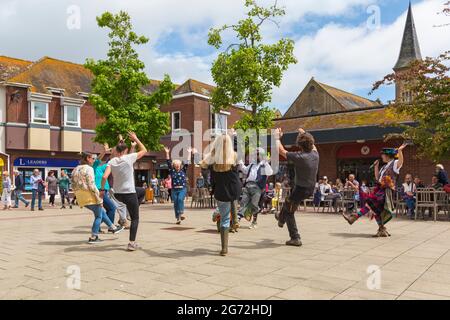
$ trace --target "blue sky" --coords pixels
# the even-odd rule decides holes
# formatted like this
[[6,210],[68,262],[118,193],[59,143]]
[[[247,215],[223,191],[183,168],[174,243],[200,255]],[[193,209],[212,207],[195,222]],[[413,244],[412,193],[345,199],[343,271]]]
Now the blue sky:
[[[94,18],[106,10],[114,12],[125,10],[130,13],[137,32],[150,37],[150,43],[138,50],[150,76],[157,79],[168,73],[177,84],[192,78],[212,84],[210,66],[218,52],[207,45],[207,33],[210,27],[234,22],[244,14],[243,0],[135,0],[131,1],[115,0],[0,0],[0,39],[2,43],[0,54],[33,60],[46,56],[82,63],[88,58],[103,58],[107,49],[107,39],[105,30],[99,30]],[[263,32],[269,42],[287,36],[296,41],[295,53],[299,61],[297,65],[291,67],[285,75],[281,87],[274,90],[272,105],[285,112],[313,75],[319,81],[366,97],[373,83],[391,72],[398,56],[408,2],[404,0],[279,0],[280,5],[285,6],[287,14],[281,21],[280,29],[269,25]],[[446,0],[416,0],[412,2],[423,56],[434,56],[450,48],[449,29],[435,28],[434,25],[450,18],[436,15]],[[70,15],[66,10],[75,4],[80,13],[80,27],[72,29],[67,28],[67,21]],[[369,28],[367,22],[372,17],[367,8],[379,8],[380,22],[377,28]],[[394,98],[393,88],[388,88],[376,92],[371,98],[380,98],[385,102]],[[264,4],[271,4],[273,0],[259,0]]]

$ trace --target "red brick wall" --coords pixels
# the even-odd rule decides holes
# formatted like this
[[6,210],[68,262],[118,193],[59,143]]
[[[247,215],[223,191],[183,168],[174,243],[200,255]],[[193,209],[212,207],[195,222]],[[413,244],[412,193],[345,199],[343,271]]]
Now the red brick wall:
[[[7,87],[6,92],[6,103],[7,115],[6,122],[24,123],[29,123],[28,116],[28,106],[27,93],[27,89],[23,88]],[[16,100],[11,100],[11,94],[15,93],[20,97]]]

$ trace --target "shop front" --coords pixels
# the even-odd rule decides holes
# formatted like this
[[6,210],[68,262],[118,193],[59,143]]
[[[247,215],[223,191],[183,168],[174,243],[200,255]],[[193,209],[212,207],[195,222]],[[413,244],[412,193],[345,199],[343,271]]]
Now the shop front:
[[50,171],[54,172],[56,177],[58,178],[61,176],[61,172],[65,171],[70,178],[73,170],[79,164],[79,160],[70,159],[48,158],[32,158],[20,157],[15,159],[13,163],[14,169],[19,171],[23,176],[25,183],[25,193],[31,192],[30,178],[36,168],[41,172],[41,176],[45,179]]
[[344,181],[347,179],[350,174],[354,174],[359,182],[365,181],[370,185],[374,185],[374,172],[373,165],[376,160],[380,159],[380,151],[384,146],[383,142],[375,142],[371,143],[354,143],[341,146],[337,151],[336,157],[337,161],[337,176]]

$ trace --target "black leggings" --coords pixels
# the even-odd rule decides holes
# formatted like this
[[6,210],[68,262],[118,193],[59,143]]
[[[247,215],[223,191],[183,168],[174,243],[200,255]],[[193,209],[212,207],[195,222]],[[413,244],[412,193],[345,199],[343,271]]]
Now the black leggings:
[[57,195],[53,194],[50,194],[50,198],[49,203],[53,205],[55,204],[55,196]]
[[130,241],[133,242],[137,239],[136,238],[139,222],[139,203],[138,198],[136,193],[131,193],[133,194],[114,194],[117,200],[125,204],[131,218],[130,237]]

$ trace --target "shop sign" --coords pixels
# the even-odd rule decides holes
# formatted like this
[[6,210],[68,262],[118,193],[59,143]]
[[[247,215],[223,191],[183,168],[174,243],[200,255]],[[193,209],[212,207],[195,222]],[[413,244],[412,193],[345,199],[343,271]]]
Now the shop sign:
[[14,167],[44,167],[65,168],[74,168],[79,165],[79,160],[62,159],[52,158],[27,158],[21,157],[14,160]]

